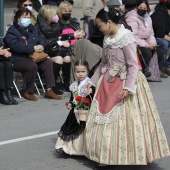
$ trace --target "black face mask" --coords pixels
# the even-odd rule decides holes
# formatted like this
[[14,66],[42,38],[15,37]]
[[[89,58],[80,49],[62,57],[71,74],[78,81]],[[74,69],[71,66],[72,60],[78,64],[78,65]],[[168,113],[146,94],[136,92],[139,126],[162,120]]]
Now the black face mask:
[[142,9],[137,9],[138,16],[139,14],[142,18],[146,13],[147,11]]
[[69,20],[71,16],[71,13],[64,13],[66,14],[62,14],[62,18],[65,20]]

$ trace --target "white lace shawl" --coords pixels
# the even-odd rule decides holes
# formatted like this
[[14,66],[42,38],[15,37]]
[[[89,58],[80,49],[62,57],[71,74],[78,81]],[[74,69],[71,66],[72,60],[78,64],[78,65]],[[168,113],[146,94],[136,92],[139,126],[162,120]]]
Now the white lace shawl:
[[90,80],[89,76],[88,78],[87,76],[84,80],[80,81],[80,83],[78,87],[76,86],[78,85],[77,81],[75,81],[71,84],[69,88],[72,93],[73,91],[73,93],[77,91],[78,89],[78,95],[84,97],[88,96],[84,93],[85,89],[87,86]]
[[121,47],[126,46],[130,43],[136,42],[133,34],[130,30],[126,29],[125,28],[121,23],[119,26],[120,27],[116,34],[113,36],[105,36],[104,38],[103,47],[106,48],[114,48],[112,49],[123,48]]

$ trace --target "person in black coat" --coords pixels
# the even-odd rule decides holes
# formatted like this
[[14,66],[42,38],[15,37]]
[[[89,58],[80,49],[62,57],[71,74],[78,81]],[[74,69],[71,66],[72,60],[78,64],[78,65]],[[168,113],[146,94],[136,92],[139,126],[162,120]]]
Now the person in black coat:
[[[57,78],[61,69],[62,65],[69,65],[71,60],[70,57],[70,46],[69,39],[62,40],[61,34],[60,33],[60,29],[59,18],[57,14],[58,10],[59,9],[55,6],[49,5],[45,5],[41,7],[39,13],[37,20],[37,25],[39,29],[39,32],[41,36],[44,40],[46,44],[50,58],[53,63],[53,70],[55,78],[56,81],[57,79]],[[61,92],[58,87],[57,89],[56,87],[56,91],[61,93]]]
[[31,15],[30,11],[26,8],[20,8],[16,13],[14,19],[13,26],[11,26],[8,30],[4,39],[5,46],[9,48],[12,53],[11,60],[13,64],[13,70],[19,72],[24,73],[24,74],[26,81],[26,89],[24,95],[26,99],[35,101],[38,99],[37,98],[34,94],[34,83],[36,78],[37,72],[38,71],[44,72],[43,73],[45,78],[46,86],[47,91],[46,89],[45,97],[55,99],[61,99],[61,97],[54,93],[52,87],[56,87],[55,86],[53,71],[53,67],[52,62],[48,59],[38,63],[34,63],[28,56],[34,52],[41,53],[45,50],[45,43],[41,37],[39,36],[37,27],[32,25],[31,24],[30,15]]
[[[170,46],[170,15],[169,17],[170,11],[170,0],[167,0],[167,2],[160,0],[160,2],[156,5],[155,10],[155,12],[151,15],[153,26],[154,31],[157,42],[157,43],[160,47],[166,51],[167,51]],[[170,55],[166,61],[165,60],[164,67],[162,68],[162,72],[163,71],[170,76]]]
[[47,0],[34,0],[33,4],[33,8],[38,12],[39,12],[39,10],[43,4],[44,5],[47,4]]
[[135,9],[140,0],[122,0],[122,2],[125,6],[126,10],[129,11]]
[[13,85],[13,73],[12,64],[9,59],[11,56],[11,52],[10,54],[9,49],[3,49],[3,47],[0,47],[0,103],[7,105],[10,105],[14,104],[15,105],[19,103],[13,98],[13,97],[11,93],[11,88]]

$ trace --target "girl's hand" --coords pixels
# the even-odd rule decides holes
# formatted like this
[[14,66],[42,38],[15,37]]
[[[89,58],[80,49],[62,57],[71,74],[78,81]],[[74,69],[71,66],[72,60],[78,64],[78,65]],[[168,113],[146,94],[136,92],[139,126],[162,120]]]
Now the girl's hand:
[[67,48],[70,47],[70,43],[67,41],[69,40],[65,41],[62,41],[62,45]]
[[92,88],[87,88],[89,89],[86,88],[84,92],[86,95],[90,95],[92,92]]
[[125,89],[120,92],[118,97],[121,99],[123,99],[129,95],[129,91]]
[[71,110],[72,109],[72,105],[68,102],[65,103],[65,104],[67,108],[67,109]]

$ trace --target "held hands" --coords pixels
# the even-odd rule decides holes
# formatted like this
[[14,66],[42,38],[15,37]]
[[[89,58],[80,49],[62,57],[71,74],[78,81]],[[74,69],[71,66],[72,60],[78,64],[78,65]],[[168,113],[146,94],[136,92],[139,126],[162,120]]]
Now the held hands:
[[84,92],[86,95],[90,95],[92,92],[92,87],[91,89],[92,84],[88,84],[88,85]]
[[68,102],[65,103],[65,104],[67,108],[67,109],[71,110],[72,109],[72,105]]
[[68,40],[66,41],[60,41],[62,42],[62,46],[66,47],[66,48],[70,47],[70,44]]
[[44,47],[41,45],[38,45],[34,46],[35,53],[36,52],[43,52],[44,51]]
[[3,49],[3,45],[1,48],[0,46],[0,55],[2,55],[7,58],[11,57],[11,53],[9,51],[10,49],[9,48],[5,49]]
[[119,94],[119,96],[117,96],[121,99],[124,99],[125,98],[129,95],[129,91],[125,89],[123,89]]

